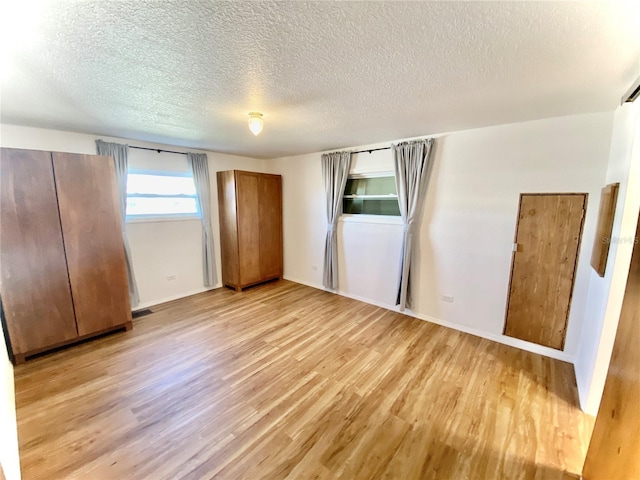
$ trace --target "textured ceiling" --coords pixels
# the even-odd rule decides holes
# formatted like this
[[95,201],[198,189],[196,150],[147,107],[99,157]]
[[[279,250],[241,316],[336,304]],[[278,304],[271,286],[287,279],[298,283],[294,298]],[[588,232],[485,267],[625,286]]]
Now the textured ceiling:
[[[334,2],[90,1],[3,1],[1,16],[2,53],[1,122],[123,137],[267,158],[387,141],[400,138],[563,115],[615,109],[624,91],[640,73],[640,2]],[[263,111],[266,128],[257,138],[247,128],[248,111]]]

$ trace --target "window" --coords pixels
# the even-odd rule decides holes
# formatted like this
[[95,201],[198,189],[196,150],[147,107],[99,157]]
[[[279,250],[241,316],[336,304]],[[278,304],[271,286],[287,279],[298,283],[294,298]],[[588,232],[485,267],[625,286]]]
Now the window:
[[127,220],[148,218],[153,219],[162,218],[181,218],[185,217],[198,218],[199,214],[195,186],[191,173],[144,171],[130,170],[127,179],[127,203],[126,212]]
[[391,173],[382,173],[378,174],[358,175],[349,176],[346,186],[343,198],[343,214],[356,214],[400,216],[395,180],[395,176]]

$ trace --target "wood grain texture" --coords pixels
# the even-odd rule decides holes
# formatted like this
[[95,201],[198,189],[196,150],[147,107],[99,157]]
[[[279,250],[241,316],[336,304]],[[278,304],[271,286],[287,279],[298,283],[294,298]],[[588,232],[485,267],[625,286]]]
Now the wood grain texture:
[[578,479],[593,422],[578,410],[573,366],[292,282],[282,281],[254,287],[241,295],[224,288],[154,307],[154,313],[136,320],[133,332],[113,335],[21,365],[15,371],[20,450],[24,479],[312,479],[475,479]]
[[[640,478],[640,403],[640,350],[637,343],[640,338],[640,246],[636,243],[634,249],[617,332],[605,386],[585,464],[583,475],[586,480],[610,479],[627,480],[636,480]],[[636,233],[636,239],[640,238],[640,227]]]
[[520,204],[516,236],[517,250],[513,256],[510,288],[504,334],[513,337],[557,349],[563,350],[571,301],[586,204],[586,194],[522,194]]
[[237,213],[240,287],[262,281],[260,267],[260,225],[259,210],[260,206],[259,189],[260,174],[251,172],[235,171],[236,181],[236,191]]
[[217,172],[218,205],[219,209],[221,251],[222,265],[221,263],[222,274],[222,281],[223,285],[235,286],[239,284],[239,272],[237,218],[236,199],[235,176],[233,171]]
[[86,335],[131,322],[131,311],[116,186],[113,159],[94,155],[82,155],[54,152],[53,157],[54,174],[57,188],[63,236],[79,336]]
[[235,170],[218,173],[219,214],[221,225],[221,242],[223,285],[231,287],[239,291],[246,287],[281,277],[283,266],[282,203],[281,176]]
[[0,150],[0,262],[1,266],[0,287],[5,316],[13,354],[22,358],[24,354],[53,344],[70,340],[78,336],[74,314],[57,203],[50,152],[4,149]]
[[615,183],[606,186],[602,189],[596,231],[592,253],[591,261],[591,265],[600,277],[604,277],[610,246],[614,220],[619,187],[619,183]]
[[260,267],[262,280],[282,277],[283,271],[283,236],[282,213],[282,177],[279,175],[261,174],[259,180],[259,195],[260,201],[259,205],[260,237]]

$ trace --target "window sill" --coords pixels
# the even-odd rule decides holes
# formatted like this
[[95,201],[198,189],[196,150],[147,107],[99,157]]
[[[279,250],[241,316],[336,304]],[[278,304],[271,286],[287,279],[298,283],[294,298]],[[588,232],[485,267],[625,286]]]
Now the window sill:
[[352,223],[381,224],[394,225],[403,225],[402,217],[398,216],[374,215],[360,214],[342,214],[338,220],[339,222]]
[[202,217],[196,216],[188,216],[184,215],[168,216],[137,216],[134,218],[128,217],[125,222],[125,224],[150,223],[168,222],[175,221],[200,221]]

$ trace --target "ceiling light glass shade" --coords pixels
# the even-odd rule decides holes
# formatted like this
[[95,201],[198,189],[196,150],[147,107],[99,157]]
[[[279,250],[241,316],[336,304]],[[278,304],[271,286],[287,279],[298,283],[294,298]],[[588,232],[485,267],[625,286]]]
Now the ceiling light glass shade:
[[262,114],[258,112],[250,112],[249,115],[249,121],[248,119],[249,128],[255,136],[259,135],[263,129],[263,125],[264,123],[262,118]]

